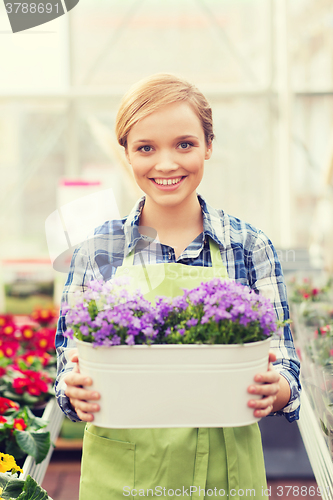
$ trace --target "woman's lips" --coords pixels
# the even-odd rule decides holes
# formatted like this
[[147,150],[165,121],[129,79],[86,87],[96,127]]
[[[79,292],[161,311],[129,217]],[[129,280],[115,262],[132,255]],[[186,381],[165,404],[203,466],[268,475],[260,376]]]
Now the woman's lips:
[[167,178],[152,178],[150,179],[158,189],[167,190],[173,190],[177,188],[177,187],[181,185],[186,176],[177,176],[179,177]]

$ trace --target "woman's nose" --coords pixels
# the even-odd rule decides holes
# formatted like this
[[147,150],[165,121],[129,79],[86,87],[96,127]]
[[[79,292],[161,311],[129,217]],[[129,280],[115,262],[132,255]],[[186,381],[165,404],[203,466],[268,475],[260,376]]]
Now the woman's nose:
[[179,167],[172,153],[163,152],[165,153],[160,153],[160,154],[157,159],[155,167],[157,171],[158,170],[162,171],[175,170],[179,168]]

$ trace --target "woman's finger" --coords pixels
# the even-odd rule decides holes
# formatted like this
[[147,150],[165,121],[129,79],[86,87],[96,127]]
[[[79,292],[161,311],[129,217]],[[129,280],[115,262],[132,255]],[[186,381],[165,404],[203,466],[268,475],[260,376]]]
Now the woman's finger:
[[92,403],[81,400],[75,398],[71,398],[70,401],[73,407],[75,408],[76,412],[80,411],[81,413],[90,414],[95,413],[93,412],[97,412],[101,409],[97,403]]
[[278,392],[280,387],[278,382],[274,382],[276,383],[255,384],[249,386],[248,391],[251,394],[255,394],[263,396],[276,395]]
[[65,394],[67,397],[77,399],[83,401],[91,401],[98,400],[100,399],[100,395],[98,392],[94,391],[87,390],[83,388],[72,386],[68,386],[65,391]]

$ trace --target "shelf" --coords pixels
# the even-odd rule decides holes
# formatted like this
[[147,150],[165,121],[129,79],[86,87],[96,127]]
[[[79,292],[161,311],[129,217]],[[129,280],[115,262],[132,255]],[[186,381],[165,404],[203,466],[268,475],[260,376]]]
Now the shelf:
[[55,398],[52,398],[48,403],[44,411],[42,419],[50,421],[45,430],[50,432],[51,444],[49,451],[45,459],[41,463],[37,465],[33,457],[29,455],[26,459],[23,466],[23,472],[20,476],[20,479],[25,479],[29,475],[33,478],[40,484],[42,484],[44,476],[53,452],[54,448],[53,444],[56,440],[59,434],[64,416],[63,412],[60,409]]
[[322,498],[325,500],[332,500],[333,496],[333,465],[330,453],[326,444],[324,436],[305,390],[303,389],[301,396],[301,404],[300,417],[297,423],[314,473],[318,485],[321,489],[322,493]]

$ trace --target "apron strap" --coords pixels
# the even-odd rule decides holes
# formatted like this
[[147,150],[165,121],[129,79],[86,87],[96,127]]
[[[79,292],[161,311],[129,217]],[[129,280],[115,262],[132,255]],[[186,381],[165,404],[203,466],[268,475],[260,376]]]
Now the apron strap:
[[220,250],[220,249],[217,243],[209,237],[210,254],[211,256],[212,267],[219,267],[224,266],[221,255]]
[[122,266],[128,267],[132,266],[134,262],[135,248],[133,248],[133,250],[129,253],[128,253],[126,257],[124,257]]

